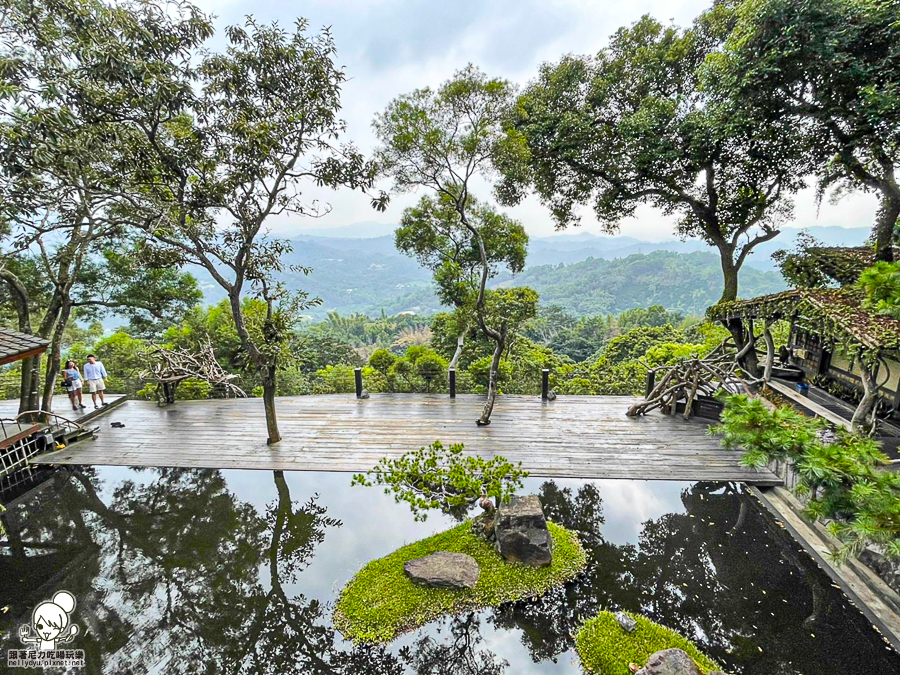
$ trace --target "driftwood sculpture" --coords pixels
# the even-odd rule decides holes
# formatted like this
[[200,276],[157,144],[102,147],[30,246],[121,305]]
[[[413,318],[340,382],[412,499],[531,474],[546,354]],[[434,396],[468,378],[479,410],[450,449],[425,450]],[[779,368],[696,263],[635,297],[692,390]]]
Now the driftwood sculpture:
[[712,396],[721,391],[736,393],[749,391],[752,386],[758,384],[762,379],[747,379],[738,364],[739,355],[734,352],[729,338],[704,357],[692,357],[680,360],[674,364],[652,368],[648,367],[652,384],[649,393],[644,400],[631,406],[627,412],[629,416],[641,415],[660,407],[665,414],[677,415],[677,402],[685,400],[684,419],[690,418],[694,401],[698,395]]
[[148,353],[148,357],[155,360],[149,371],[143,371],[140,376],[143,380],[157,382],[156,392],[158,404],[162,405],[174,402],[177,385],[186,379],[197,379],[207,381],[210,385],[224,388],[226,393],[239,397],[247,397],[246,393],[232,381],[237,375],[229,373],[222,368],[216,359],[211,342],[207,339],[206,343],[196,354],[184,349],[170,349],[155,345]]

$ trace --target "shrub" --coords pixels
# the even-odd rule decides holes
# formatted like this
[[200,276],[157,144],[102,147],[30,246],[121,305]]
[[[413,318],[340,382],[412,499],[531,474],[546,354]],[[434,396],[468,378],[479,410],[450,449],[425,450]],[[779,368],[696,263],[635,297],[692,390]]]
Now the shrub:
[[872,439],[839,429],[826,438],[827,423],[823,420],[804,416],[789,406],[778,406],[770,410],[761,399],[741,395],[725,396],[726,405],[720,424],[712,428],[710,432],[723,434],[723,444],[730,449],[744,449],[742,464],[756,468],[776,459],[789,462],[799,475],[798,492],[809,497],[806,513],[807,517],[830,519],[829,530],[845,544],[834,554],[835,559],[842,560],[857,554],[870,544],[878,545],[888,557],[900,558],[900,475],[879,468],[889,460]]
[[858,283],[866,295],[866,306],[878,313],[900,320],[900,262],[891,263],[880,261],[862,272]]
[[415,363],[415,373],[424,380],[426,384],[426,391],[430,391],[432,381],[442,376],[447,370],[448,365],[446,361],[436,354],[432,353],[426,353],[419,357]]
[[677,648],[685,651],[704,673],[719,670],[719,665],[701,653],[693,643],[676,632],[639,615],[628,613],[637,623],[635,630],[630,633],[623,630],[611,612],[605,611],[584,623],[575,636],[575,647],[585,669],[603,675],[630,675],[629,662],[642,666],[653,653],[664,649]]
[[373,368],[386,376],[390,368],[397,359],[397,355],[386,349],[377,349],[369,359],[368,364]]

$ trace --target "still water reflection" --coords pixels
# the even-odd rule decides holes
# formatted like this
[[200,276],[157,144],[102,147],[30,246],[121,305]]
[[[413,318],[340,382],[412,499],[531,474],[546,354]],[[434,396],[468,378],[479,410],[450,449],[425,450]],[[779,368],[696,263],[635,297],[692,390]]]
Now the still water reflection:
[[32,607],[61,588],[72,592],[79,602],[73,619],[83,627],[76,646],[86,650],[87,673],[192,673],[493,675],[527,673],[580,673],[571,638],[581,622],[603,608],[637,610],[695,639],[703,649],[735,673],[829,675],[900,672],[900,659],[786,533],[733,485],[592,481],[527,481],[526,491],[539,492],[549,518],[579,532],[589,556],[589,567],[580,578],[542,598],[437,622],[384,647],[352,646],[331,627],[331,609],[339,589],[364,563],[452,524],[440,514],[416,524],[407,509],[376,488],[349,487],[348,474],[105,468],[61,473],[1,516],[8,533],[0,548],[0,618],[4,649],[13,648],[18,625],[28,622]]

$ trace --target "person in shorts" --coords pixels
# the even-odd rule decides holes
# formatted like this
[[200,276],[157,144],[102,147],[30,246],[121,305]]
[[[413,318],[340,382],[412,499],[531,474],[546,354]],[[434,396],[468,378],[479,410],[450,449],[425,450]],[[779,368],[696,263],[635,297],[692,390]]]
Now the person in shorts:
[[83,389],[83,380],[74,360],[70,360],[66,362],[63,372],[63,385],[69,396],[74,411],[78,411],[85,408],[82,395]]
[[97,360],[95,355],[91,354],[87,357],[88,361],[85,365],[83,374],[88,386],[88,389],[91,394],[95,409],[101,408],[97,403],[97,398],[99,394],[100,404],[104,406],[108,404],[104,401],[104,393],[105,387],[104,378],[108,377],[107,372],[102,362]]

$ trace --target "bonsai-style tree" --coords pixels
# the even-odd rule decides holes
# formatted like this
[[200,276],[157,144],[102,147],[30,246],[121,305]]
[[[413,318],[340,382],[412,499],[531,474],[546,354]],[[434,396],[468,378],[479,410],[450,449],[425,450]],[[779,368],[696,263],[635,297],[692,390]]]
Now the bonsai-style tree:
[[[393,180],[395,191],[403,192],[426,186],[437,193],[437,200],[423,200],[416,209],[408,210],[398,234],[398,246],[416,256],[435,271],[435,277],[443,297],[463,311],[462,306],[467,305],[484,335],[495,343],[496,364],[505,347],[508,328],[503,323],[495,324],[488,320],[486,285],[497,261],[507,261],[512,269],[522,269],[527,239],[521,227],[477,203],[471,195],[470,184],[476,176],[490,174],[492,153],[501,133],[499,124],[502,113],[511,102],[512,90],[507,81],[489,78],[470,65],[436,90],[422,89],[395,99],[375,120],[373,125],[381,144],[377,157],[383,172]],[[497,373],[494,369],[485,407],[477,424],[489,424],[497,389]],[[423,245],[414,244],[410,235],[423,235]],[[491,248],[498,245],[504,248],[500,252]]]
[[646,16],[630,27],[620,29],[595,57],[566,56],[558,63],[543,66],[534,82],[519,96],[508,117],[506,137],[494,155],[505,178],[497,190],[503,203],[518,203],[532,188],[550,208],[559,229],[579,222],[578,207],[589,203],[607,231],[616,231],[621,221],[635,215],[638,206],[648,204],[678,217],[677,232],[681,237],[699,237],[719,252],[723,279],[722,302],[737,298],[739,271],[756,246],[777,236],[780,222],[791,212],[790,194],[802,186],[807,170],[792,124],[775,119],[764,125],[757,124],[744,109],[744,102],[721,97],[714,87],[701,82],[704,60],[722,44],[732,18],[725,4],[718,4],[687,30],[666,26]]
[[[480,290],[482,271],[481,251],[469,228],[462,224],[454,201],[444,194],[436,199],[426,196],[415,206],[405,210],[400,226],[395,233],[395,244],[397,249],[417,259],[422,266],[432,270],[441,302],[454,306],[458,331],[457,346],[449,367],[456,368],[472,318],[474,292]],[[520,224],[470,197],[468,207],[468,220],[480,234],[483,241],[488,264],[488,278],[495,276],[502,264],[515,274],[524,268],[528,238]]]
[[509,498],[522,485],[522,481],[528,474],[520,468],[522,463],[515,465],[500,456],[488,460],[474,456],[463,456],[463,444],[455,444],[445,448],[438,440],[431,445],[403,455],[397,459],[383,458],[369,473],[353,475],[352,484],[370,486],[374,484],[385,485],[385,493],[394,493],[396,503],[403,501],[408,503],[417,521],[426,521],[428,511],[434,509],[461,519],[476,501],[482,501],[485,509],[490,510]]
[[796,2],[792,0],[755,0],[741,3],[738,12],[740,18],[727,41],[724,54],[710,62],[721,87],[730,87],[732,96],[759,113],[759,125],[782,124],[785,119],[809,135],[808,148],[815,158],[821,192],[834,185],[878,194],[881,204],[873,231],[876,259],[892,262],[900,217],[900,182],[896,173],[900,162],[900,26],[897,2],[878,0],[818,0],[814,2]]

